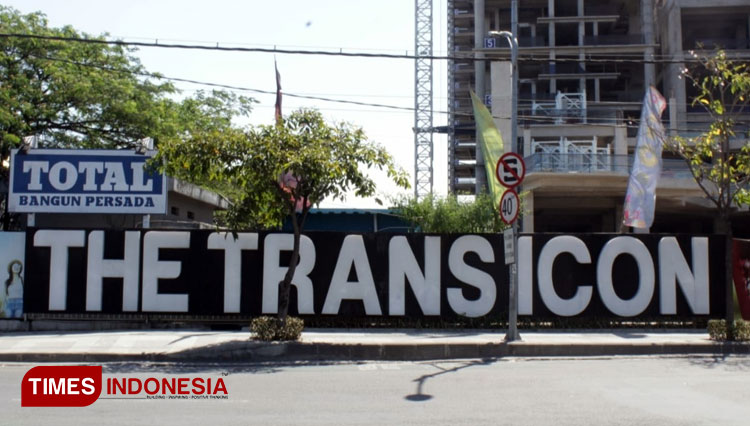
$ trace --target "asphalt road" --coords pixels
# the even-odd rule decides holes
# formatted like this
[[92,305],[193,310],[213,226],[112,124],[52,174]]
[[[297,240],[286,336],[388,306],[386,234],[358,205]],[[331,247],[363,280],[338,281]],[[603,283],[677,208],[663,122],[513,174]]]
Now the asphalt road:
[[104,378],[145,378],[200,377],[224,380],[229,398],[193,400],[110,399],[104,394],[92,406],[81,408],[21,408],[20,382],[32,364],[0,364],[0,425],[171,425],[402,425],[511,425],[747,425],[750,418],[750,356],[723,358],[704,357],[670,358],[645,357],[586,359],[514,359],[431,362],[384,362],[284,365],[250,365],[104,364]]

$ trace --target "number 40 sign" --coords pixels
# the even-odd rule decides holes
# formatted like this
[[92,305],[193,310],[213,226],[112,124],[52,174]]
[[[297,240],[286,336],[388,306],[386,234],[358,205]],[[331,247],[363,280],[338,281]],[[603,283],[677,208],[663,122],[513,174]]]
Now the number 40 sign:
[[507,224],[512,224],[517,219],[519,212],[520,203],[519,198],[516,192],[512,189],[509,189],[504,192],[500,202],[499,208],[501,215],[502,220]]

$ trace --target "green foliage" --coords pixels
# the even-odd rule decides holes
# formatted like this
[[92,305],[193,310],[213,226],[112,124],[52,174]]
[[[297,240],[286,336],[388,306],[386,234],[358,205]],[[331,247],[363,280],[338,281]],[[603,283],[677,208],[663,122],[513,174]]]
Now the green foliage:
[[372,168],[383,170],[400,186],[408,188],[408,177],[404,171],[396,167],[394,160],[382,147],[368,141],[362,129],[345,123],[329,125],[317,110],[302,109],[292,113],[275,124],[243,129],[233,127],[162,141],[155,163],[162,165],[170,175],[201,184],[233,189],[227,193],[232,204],[221,218],[221,224],[235,231],[244,228],[267,228],[280,227],[284,219],[290,218],[294,233],[292,253],[286,273],[279,286],[279,317],[283,322],[288,310],[291,281],[298,262],[300,238],[309,209],[327,198],[341,199],[351,190],[358,196],[369,196],[375,192],[375,182],[365,173]]
[[733,335],[736,341],[750,341],[750,322],[741,320],[736,320],[734,323],[734,328]]
[[732,324],[732,330],[728,330],[727,321],[722,319],[723,320],[709,320],[707,329],[711,339],[717,341],[728,341],[729,331],[731,331],[735,341],[750,341],[750,322],[741,320],[735,320]]
[[[221,91],[201,92],[180,101],[173,100],[178,93],[174,86],[154,74],[148,73],[133,54],[135,50],[122,46],[6,36],[0,39],[0,164],[4,164],[13,148],[18,148],[26,136],[39,135],[42,147],[79,148],[132,148],[138,140],[148,137],[154,138],[157,145],[184,140],[210,141],[236,129],[232,121],[249,113],[253,99]],[[23,14],[12,8],[0,6],[0,33],[102,40],[104,36],[94,37],[67,26],[62,28],[50,28],[45,16],[40,13]],[[231,194],[234,188],[226,185],[216,185],[213,189],[223,194]],[[8,177],[8,169],[0,165],[0,188]],[[4,228],[11,225],[10,215],[3,215]]]
[[299,340],[304,326],[304,320],[294,317],[287,317],[285,323],[276,318],[268,316],[262,316],[252,319],[250,328],[256,339],[263,341],[294,341]]
[[[745,114],[750,100],[750,69],[746,61],[736,61],[729,59],[724,51],[719,50],[707,57],[701,57],[693,53],[698,65],[692,69],[685,69],[682,76],[699,91],[692,102],[692,106],[701,105],[710,117],[710,125],[706,131],[695,137],[673,137],[666,142],[667,148],[677,153],[686,160],[697,182],[706,194],[716,204],[721,216],[734,206],[750,203],[750,193],[748,187],[750,180],[750,145],[746,142],[747,134],[737,134],[736,126],[742,123],[741,115]],[[732,149],[731,142],[745,140],[740,149]]]
[[707,327],[707,330],[711,339],[717,341],[725,341],[727,338],[727,322],[723,319],[719,320],[713,319],[715,320],[709,320]]
[[[217,138],[232,125],[233,119],[249,114],[252,99],[221,91],[199,92],[194,96],[178,102],[172,99],[178,93],[173,85],[160,79],[157,74],[148,73],[133,54],[134,50],[121,46],[103,44],[0,36],[0,156],[0,160],[7,159],[11,149],[18,147],[25,136],[38,135],[44,147],[79,148],[132,148],[139,139],[153,137],[157,144],[167,140]],[[38,13],[24,15],[12,8],[0,6],[0,32],[5,33],[92,39],[104,39],[79,32],[71,27],[50,28],[45,15]],[[7,177],[7,170],[0,170],[0,182]]]
[[[262,126],[249,129],[227,129],[216,137],[176,139],[160,145],[160,154],[164,159],[168,173],[187,180],[229,186],[236,189],[231,198],[233,204],[225,216],[225,225],[235,229],[251,226],[278,227],[287,216],[296,219],[295,211],[303,210],[298,224],[301,228],[308,210],[326,198],[342,199],[349,190],[360,196],[369,196],[375,192],[375,183],[365,172],[371,168],[383,170],[400,186],[408,188],[408,178],[404,171],[396,167],[392,157],[380,146],[369,142],[362,129],[345,123],[328,125],[318,111],[302,109],[284,118],[281,124]],[[296,178],[295,184],[285,188],[280,185],[280,179],[286,173]]]
[[[127,47],[102,44],[88,44],[3,36],[0,40],[0,80],[3,89],[0,93],[0,152],[4,158],[27,135],[43,135],[50,146],[59,147],[123,147],[141,138],[159,136],[161,123],[171,103],[166,96],[176,92],[171,84],[138,77],[146,71]],[[44,15],[40,13],[24,15],[11,8],[0,6],[0,32],[8,33],[83,38],[93,38],[70,27],[50,28]]]
[[414,230],[421,232],[436,233],[497,233],[508,227],[502,220],[492,197],[483,192],[472,201],[459,201],[456,196],[451,196],[440,198],[431,195],[418,200],[412,197],[407,197],[396,200],[393,209],[395,213],[411,223]]

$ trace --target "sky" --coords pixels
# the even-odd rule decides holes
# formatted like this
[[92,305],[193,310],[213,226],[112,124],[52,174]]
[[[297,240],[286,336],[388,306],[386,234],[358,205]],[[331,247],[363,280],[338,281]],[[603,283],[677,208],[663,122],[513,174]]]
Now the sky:
[[[122,1],[100,0],[0,0],[1,4],[13,7],[24,13],[40,11],[47,15],[50,27],[70,26],[92,35],[108,33],[109,37],[129,41],[198,44],[308,50],[409,54],[414,54],[414,0],[270,0],[134,0]],[[261,53],[200,51],[142,47],[136,54],[148,71],[161,73],[165,76],[271,91],[275,91],[274,59],[277,61],[284,93],[316,96],[369,103],[385,104],[410,108],[414,106],[414,61],[407,59],[357,58]],[[285,96],[283,100],[283,112],[288,113],[299,107],[316,107],[331,122],[345,121],[362,127],[370,139],[384,146],[413,178],[414,156],[414,112],[301,99]],[[435,135],[433,147],[434,163],[433,181],[435,194],[445,194],[447,186],[447,149],[445,136]],[[275,96],[238,91],[259,101],[250,117],[250,124],[269,124],[273,122]],[[434,0],[433,5],[434,54],[443,54],[445,50],[445,0]],[[433,74],[434,110],[447,111],[445,62],[435,61]],[[373,198],[363,200],[350,195],[345,202],[326,200],[320,206],[329,208],[378,208]],[[373,173],[378,189],[377,197],[384,200],[400,192],[413,193],[413,188],[407,191],[400,190],[381,173]],[[209,87],[186,83],[176,83],[185,96]],[[434,114],[435,126],[445,124],[446,114]]]

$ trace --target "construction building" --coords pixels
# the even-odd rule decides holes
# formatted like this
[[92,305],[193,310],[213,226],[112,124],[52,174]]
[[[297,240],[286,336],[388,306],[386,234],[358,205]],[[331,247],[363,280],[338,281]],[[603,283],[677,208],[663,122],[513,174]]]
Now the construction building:
[[[472,194],[487,185],[483,159],[477,159],[476,139],[469,88],[474,89],[490,108],[508,151],[513,143],[526,160],[527,174],[522,189],[526,193],[522,229],[526,232],[619,232],[643,97],[648,85],[654,85],[669,102],[661,120],[669,132],[689,136],[708,126],[708,115],[690,104],[695,91],[680,75],[690,50],[724,48],[734,57],[750,59],[750,0],[518,0],[517,22],[519,95],[517,141],[511,140],[511,75],[510,48],[507,40],[491,32],[512,29],[511,0],[448,0],[448,48],[453,59],[449,64],[448,90],[449,104],[449,190],[454,193]],[[694,181],[684,161],[664,152],[663,172],[657,190],[657,213],[651,232],[713,233],[715,211]],[[741,235],[750,231],[750,226],[734,224]],[[740,137],[732,143],[738,148],[748,140]]]

